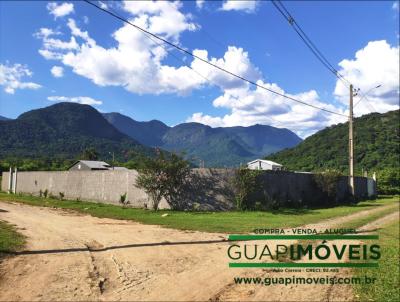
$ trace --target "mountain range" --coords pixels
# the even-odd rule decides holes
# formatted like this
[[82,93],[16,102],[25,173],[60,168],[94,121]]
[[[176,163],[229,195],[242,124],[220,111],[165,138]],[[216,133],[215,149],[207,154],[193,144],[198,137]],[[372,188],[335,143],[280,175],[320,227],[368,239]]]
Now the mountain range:
[[[117,161],[135,160],[142,155],[154,155],[154,147],[159,147],[167,151],[182,152],[196,165],[204,164],[208,167],[232,167],[256,158],[266,158],[282,164],[289,170],[310,171],[332,169],[347,172],[348,162],[348,123],[338,124],[321,130],[303,141],[295,134],[289,130],[263,125],[255,125],[247,127],[225,127],[214,128],[198,123],[185,123],[172,127],[156,120],[145,122],[136,121],[131,118],[118,113],[100,113],[91,106],[72,103],[59,103],[51,106],[26,112],[15,119],[0,119],[0,159],[4,160],[8,158],[76,159],[86,148],[95,148],[101,159],[110,159],[110,154],[114,153]],[[400,158],[399,110],[382,114],[374,113],[354,119],[355,141],[355,155],[356,171],[398,167]]]
[[0,158],[8,158],[12,157],[27,158],[75,158],[84,150],[88,148],[95,148],[99,155],[103,158],[113,152],[117,155],[117,158],[122,159],[122,155],[129,151],[135,151],[141,154],[149,154],[153,152],[152,148],[145,147],[133,139],[120,132],[107,122],[97,110],[90,106],[71,103],[59,103],[45,108],[29,111],[20,115],[17,119],[11,120],[0,121]]
[[0,115],[0,121],[11,120],[9,118],[5,117]]
[[209,126],[198,123],[183,123],[173,127],[170,127],[159,121],[155,120],[147,122],[139,122],[132,119],[119,113],[106,113],[102,115],[114,126],[120,131],[141,143],[148,146],[159,147],[165,150],[176,152],[184,152],[186,157],[201,165],[204,161],[205,166],[210,167],[228,167],[237,166],[246,162],[286,148],[295,146],[302,141],[296,134],[287,129],[282,129],[264,125],[255,125],[247,127],[223,127],[213,128]]
[[59,103],[51,106],[26,112],[20,115],[17,119],[9,120],[0,120],[0,158],[65,158],[70,159],[77,158],[86,148],[95,148],[101,158],[110,158],[110,153],[115,153],[116,160],[121,161],[129,160],[127,154],[142,155],[154,154],[154,146],[165,150],[182,153],[196,165],[204,165],[208,167],[232,167],[253,159],[287,148],[295,146],[302,141],[297,135],[287,129],[282,129],[264,125],[256,125],[248,127],[225,127],[214,128],[198,123],[185,123],[170,127],[157,120],[145,122],[140,122],[118,113],[109,113],[101,114],[91,106],[72,103]]
[[[354,119],[354,154],[355,170],[360,174],[363,170],[376,171],[388,168],[399,169],[400,159],[400,126],[399,110],[382,113],[373,113]],[[333,169],[348,173],[348,123],[343,123],[326,128],[305,139],[305,140],[293,148],[278,152],[266,158],[281,163],[289,170],[310,171]]]

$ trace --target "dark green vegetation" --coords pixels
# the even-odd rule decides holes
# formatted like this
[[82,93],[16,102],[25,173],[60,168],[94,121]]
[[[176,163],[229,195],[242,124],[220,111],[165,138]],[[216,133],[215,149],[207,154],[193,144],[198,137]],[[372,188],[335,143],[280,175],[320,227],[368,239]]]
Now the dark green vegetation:
[[245,168],[241,168],[237,170],[236,175],[234,180],[234,184],[237,190],[235,198],[236,204],[237,209],[244,210],[249,210],[256,209],[259,207],[255,204],[255,200],[252,195],[256,191],[258,191],[261,186],[258,180],[258,178],[262,172],[258,170],[252,170]]
[[[29,205],[72,209],[82,213],[86,213],[98,217],[132,220],[146,224],[160,225],[171,228],[187,230],[195,230],[213,232],[238,233],[249,233],[258,228],[275,228],[294,227],[316,222],[327,219],[346,215],[369,209],[379,209],[384,206],[397,203],[398,198],[389,197],[379,199],[375,201],[369,201],[361,202],[356,205],[321,209],[281,209],[269,212],[252,211],[246,212],[193,212],[162,210],[156,212],[148,210],[130,208],[104,204],[81,201],[73,201],[48,198],[44,198],[22,195],[12,195],[4,193],[0,193],[0,200],[5,201],[18,201]],[[168,216],[162,217],[167,212]],[[345,224],[340,227],[346,227]]]
[[14,227],[8,223],[0,220],[0,257],[2,256],[2,252],[9,252],[16,251],[21,248],[22,248],[25,242],[25,238],[22,234],[18,233]]
[[158,210],[159,203],[163,197],[173,210],[183,210],[186,205],[185,199],[184,197],[188,189],[191,172],[191,169],[189,163],[175,154],[166,154],[162,151],[158,151],[158,155],[153,158],[146,158],[142,167],[138,169],[139,174],[136,182],[136,186],[144,190],[150,197],[152,201],[152,206],[154,210]]
[[70,103],[60,103],[41,109],[34,110],[24,113],[14,120],[0,121],[0,156],[4,166],[6,162],[18,162],[28,169],[41,168],[64,167],[72,160],[78,158],[85,149],[94,148],[102,159],[111,159],[110,152],[114,152],[117,160],[122,161],[127,161],[153,152],[151,148],[145,147],[133,139],[120,132],[104,119],[100,113],[90,106]]
[[121,132],[127,135],[141,143],[148,146],[154,146],[154,147],[162,145],[162,138],[166,132],[171,128],[166,125],[158,120],[154,120],[146,122],[142,122],[136,121],[126,116],[119,113],[104,113],[103,115],[105,119]]
[[371,278],[376,278],[376,283],[372,286],[369,284],[360,284],[355,286],[356,295],[356,300],[365,301],[394,301],[399,301],[400,293],[400,277],[399,256],[400,252],[399,245],[399,221],[396,221],[387,225],[379,231],[379,242],[382,252],[382,257],[379,261],[379,268],[373,269],[358,269],[355,271],[355,275],[363,278],[367,276]]
[[[384,114],[374,113],[366,115],[355,119],[354,125],[355,133],[355,164],[356,170],[360,175],[362,169],[372,172],[384,168],[389,168],[398,167],[400,158],[399,147],[400,140],[399,125],[399,110],[395,110]],[[266,157],[269,159],[283,164],[287,169],[303,171],[315,171],[329,169],[335,169],[346,173],[348,168],[348,123],[344,123],[328,127],[307,138],[296,147],[278,152]]]
[[113,159],[111,153],[115,154],[115,165],[125,166],[129,168],[137,168],[141,161],[142,156],[154,155],[153,147],[159,147],[166,150],[176,152],[184,152],[188,158],[196,165],[201,165],[203,160],[206,166],[213,167],[236,166],[249,160],[298,144],[302,140],[289,130],[259,125],[248,127],[214,128],[196,123],[188,123],[170,127],[159,121],[139,122],[117,113],[101,114],[95,109],[90,106],[71,103],[59,103],[48,107],[27,112],[13,120],[0,118],[0,169],[4,171],[8,169],[10,165],[17,166],[22,170],[60,170],[67,169],[76,159],[82,159],[82,153],[86,150],[94,150],[97,155],[97,159],[109,162]]
[[381,193],[386,194],[400,194],[400,171],[398,165],[397,167],[391,168],[384,168],[378,171],[378,188]]
[[[376,113],[369,114],[355,119],[354,127],[355,131],[355,169],[357,174],[361,175],[362,170],[370,172],[370,176],[374,170],[378,175],[378,183],[381,193],[391,194],[399,193],[400,188],[398,168],[399,170],[400,153],[399,110],[382,114]],[[322,171],[328,169],[334,169],[344,173],[348,173],[348,123],[344,123],[326,128],[309,137],[294,148],[284,150],[266,157],[267,158],[282,164],[289,170],[306,171]],[[381,176],[385,186],[381,187],[379,182]]]
[[108,113],[103,115],[106,119],[120,131],[124,133],[143,144],[150,146],[156,146],[169,151],[180,152],[184,152],[188,158],[199,164],[202,159],[207,167],[232,167],[256,158],[279,150],[297,145],[301,140],[297,135],[287,129],[281,129],[263,125],[256,125],[248,127],[225,127],[214,128],[198,123],[184,123],[173,127],[169,127],[162,123],[155,120],[148,122],[139,122],[118,113]]

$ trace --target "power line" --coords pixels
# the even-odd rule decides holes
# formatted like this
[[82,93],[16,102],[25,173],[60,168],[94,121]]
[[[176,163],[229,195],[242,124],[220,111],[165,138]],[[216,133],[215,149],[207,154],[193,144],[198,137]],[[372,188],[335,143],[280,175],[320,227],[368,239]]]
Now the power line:
[[293,17],[280,0],[273,0],[272,3],[276,8],[288,22],[299,36],[301,39],[323,65],[341,81],[345,86],[349,87],[350,82],[342,76],[339,72],[328,60],[317,47],[302,29]]
[[[199,76],[203,79],[214,85],[216,85],[215,83],[208,78],[197,71],[191,66],[187,64],[186,63],[185,61],[177,56],[172,52],[162,43],[156,40],[143,31],[142,34],[151,41],[157,45],[161,47],[173,57],[177,61],[179,61],[189,68]],[[274,122],[281,124],[281,122],[275,119],[270,116],[268,116],[269,119]],[[218,42],[217,40],[210,36],[209,36],[212,40],[223,46],[222,43]],[[245,104],[241,99],[237,99],[237,100],[241,105],[245,105]],[[109,11],[115,13],[113,12],[109,7]]]
[[370,109],[369,107],[370,111],[372,107],[372,111],[372,112],[376,111],[374,107],[375,106],[372,106],[372,102],[368,99],[367,95],[373,90],[381,87],[382,85],[380,84],[374,87],[373,87],[363,94],[361,96],[357,103],[354,105],[354,109],[364,98],[367,102],[366,104],[369,105]]
[[223,68],[204,59],[181,47],[171,42],[148,31],[139,26],[134,24],[126,19],[116,14],[93,3],[88,0],[83,0],[87,3],[108,14],[118,19],[123,22],[128,24],[145,33],[150,36],[155,38],[160,41],[164,42],[164,43],[173,47],[184,53],[226,73],[232,76],[244,81],[257,87],[265,90],[298,103],[323,111],[333,114],[342,116],[346,116],[346,115],[320,107],[310,104],[292,97],[270,89],[251,80],[249,80],[243,77]]

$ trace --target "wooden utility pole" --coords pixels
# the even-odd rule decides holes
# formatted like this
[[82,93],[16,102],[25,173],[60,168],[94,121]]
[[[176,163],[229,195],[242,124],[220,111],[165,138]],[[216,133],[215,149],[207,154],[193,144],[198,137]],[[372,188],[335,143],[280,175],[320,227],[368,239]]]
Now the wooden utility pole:
[[349,181],[350,191],[352,195],[353,197],[355,193],[354,182],[354,147],[353,126],[353,85],[350,85],[350,91],[349,112]]

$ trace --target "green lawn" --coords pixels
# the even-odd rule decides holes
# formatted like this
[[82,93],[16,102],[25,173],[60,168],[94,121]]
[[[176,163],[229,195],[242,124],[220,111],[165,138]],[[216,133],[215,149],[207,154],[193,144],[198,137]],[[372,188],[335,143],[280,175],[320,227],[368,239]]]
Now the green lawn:
[[25,237],[21,234],[17,232],[13,226],[6,222],[0,220],[0,257],[2,256],[2,252],[9,252],[16,251],[21,248],[24,245],[25,241]]
[[[16,201],[31,205],[69,209],[99,217],[132,220],[146,224],[153,224],[178,229],[230,233],[247,233],[251,232],[256,228],[275,228],[294,227],[319,221],[330,218],[346,215],[360,211],[375,208],[379,209],[381,206],[393,204],[395,208],[398,198],[392,197],[381,198],[374,201],[367,201],[351,206],[342,206],[324,209],[284,209],[272,212],[263,212],[257,211],[241,212],[237,211],[225,212],[182,212],[166,210],[161,210],[157,212],[149,210],[129,208],[123,208],[119,206],[110,205],[81,201],[60,200],[48,198],[44,198],[22,195],[16,195],[0,193],[0,200],[7,201]],[[168,216],[162,217],[167,212]]]
[[387,225],[379,231],[379,240],[382,252],[382,256],[379,262],[379,268],[371,269],[358,269],[355,272],[356,276],[363,278],[367,276],[371,278],[376,278],[377,282],[373,285],[359,285],[355,286],[356,298],[362,301],[399,301],[400,293],[400,280],[399,276],[400,272],[399,259],[400,254],[399,243],[399,221]]
[[352,220],[347,222],[342,225],[336,227],[341,228],[343,227],[348,228],[357,229],[369,223],[379,219],[387,215],[392,213],[397,210],[399,210],[399,203],[393,203],[393,206],[387,207],[384,208],[380,210],[374,211],[367,216],[362,217],[353,219]]

